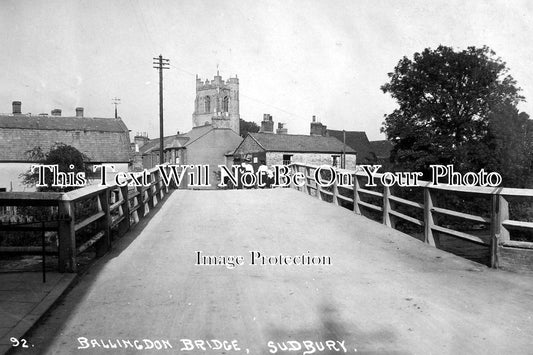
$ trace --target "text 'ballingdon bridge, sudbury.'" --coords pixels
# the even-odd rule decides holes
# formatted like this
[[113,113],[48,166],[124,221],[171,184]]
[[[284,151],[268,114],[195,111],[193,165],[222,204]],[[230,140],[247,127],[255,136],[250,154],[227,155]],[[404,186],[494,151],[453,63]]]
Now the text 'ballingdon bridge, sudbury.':
[[[316,167],[292,162],[288,175],[300,177],[289,181],[288,187],[203,190],[174,188],[156,168],[149,170],[143,186],[92,185],[65,193],[0,193],[1,206],[52,206],[55,214],[42,221],[1,225],[5,229],[57,231],[57,244],[43,249],[48,259],[57,261],[57,271],[48,271],[48,280],[54,280],[54,275],[79,271],[89,251],[99,256],[81,275],[62,301],[23,338],[27,348],[17,347],[16,353],[131,353],[145,350],[172,353],[207,354],[416,353],[509,354],[530,352],[533,327],[532,243],[512,239],[512,230],[531,230],[533,223],[513,219],[510,206],[517,199],[532,199],[533,190],[435,185],[417,180],[419,199],[398,197],[377,172],[376,187],[368,187],[366,173],[339,169],[328,172],[330,184],[317,183]],[[483,216],[442,207],[440,198],[457,193],[487,206]],[[478,262],[442,250],[458,244],[453,241],[462,241],[478,247]],[[451,218],[473,223],[473,228],[460,228],[463,224],[450,222]],[[332,178],[330,174],[347,177],[346,181]]]

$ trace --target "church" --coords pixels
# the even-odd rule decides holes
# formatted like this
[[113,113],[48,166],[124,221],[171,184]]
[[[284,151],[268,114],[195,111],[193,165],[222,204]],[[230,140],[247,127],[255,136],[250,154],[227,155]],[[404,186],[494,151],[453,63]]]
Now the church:
[[[217,70],[217,74],[212,80],[196,78],[196,95],[192,117],[193,128],[187,133],[168,136],[163,138],[164,158],[166,162],[173,164],[209,165],[211,187],[215,188],[218,183],[218,165],[232,166],[233,162],[233,152],[242,140],[239,134],[240,119],[239,108],[239,81],[237,77],[229,78],[224,81]],[[159,163],[159,149],[160,139],[148,140],[146,136],[139,135],[133,138],[142,158],[142,165],[145,169],[153,167]]]

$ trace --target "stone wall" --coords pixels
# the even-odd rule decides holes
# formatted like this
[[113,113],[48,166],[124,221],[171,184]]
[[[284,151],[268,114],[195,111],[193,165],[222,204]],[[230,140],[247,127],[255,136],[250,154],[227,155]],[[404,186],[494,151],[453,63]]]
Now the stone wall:
[[[322,153],[294,153],[272,152],[267,152],[267,165],[283,165],[283,155],[287,154],[292,155],[291,162],[299,163],[318,166],[323,165],[332,165],[333,161],[332,155],[338,156],[337,161],[337,166],[340,167],[340,154]],[[346,154],[346,169],[355,170],[356,160],[356,155],[352,154]]]

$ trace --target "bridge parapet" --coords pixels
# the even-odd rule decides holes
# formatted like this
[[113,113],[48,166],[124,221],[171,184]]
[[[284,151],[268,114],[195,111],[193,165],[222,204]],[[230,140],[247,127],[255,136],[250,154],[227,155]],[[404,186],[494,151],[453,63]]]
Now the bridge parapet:
[[[414,187],[409,187],[411,192],[408,197],[396,195],[391,187],[381,184],[376,188],[367,187],[361,182],[368,177],[364,172],[333,168],[337,175],[352,178],[348,188],[346,183],[339,184],[338,178],[328,187],[320,186],[315,179],[315,173],[320,167],[292,162],[290,166],[293,173],[302,173],[304,182],[303,186],[294,185],[291,187],[323,200],[352,209],[355,214],[362,214],[363,210],[370,211],[369,215],[381,220],[384,225],[393,228],[401,221],[422,228],[423,241],[433,246],[438,246],[439,233],[486,246],[490,249],[490,263],[491,267],[520,271],[533,271],[533,239],[515,240],[511,238],[511,231],[533,232],[533,222],[511,217],[510,202],[519,202],[523,211],[530,210],[525,219],[533,219],[533,189],[525,189],[494,187],[435,185],[426,181],[417,181]],[[485,204],[478,209],[485,209],[486,213],[476,214],[470,211],[460,211],[437,204],[438,197],[442,200],[454,194],[460,194],[462,201]],[[477,224],[488,229],[488,238],[479,235],[480,233],[464,232],[443,222],[450,219]],[[416,189],[421,197],[417,199],[412,198],[416,193]],[[384,174],[376,173],[377,182]]]
[[[131,227],[136,224],[144,217],[169,193],[169,187],[163,183],[159,169],[155,168],[147,171],[149,178],[149,186],[119,186],[115,184],[104,186],[92,185],[65,193],[53,192],[0,192],[0,210],[6,211],[6,208],[35,206],[43,208],[45,216],[43,220],[33,217],[12,215],[12,221],[0,222],[0,231],[18,231],[39,230],[40,226],[46,226],[46,231],[57,231],[57,244],[50,248],[46,248],[46,253],[58,254],[58,266],[60,272],[76,272],[78,267],[77,257],[89,248],[94,245],[98,256],[110,249],[112,241],[112,229],[117,237],[124,235]],[[19,253],[24,252],[35,253],[45,249],[44,247],[10,246],[1,246],[0,253]],[[24,223],[16,223],[22,219]]]

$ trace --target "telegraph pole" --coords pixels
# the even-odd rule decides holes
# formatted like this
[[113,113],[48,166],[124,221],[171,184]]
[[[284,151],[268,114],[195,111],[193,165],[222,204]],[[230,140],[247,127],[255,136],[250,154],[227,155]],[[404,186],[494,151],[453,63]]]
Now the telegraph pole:
[[119,105],[121,100],[120,99],[115,97],[114,99],[113,97],[113,103],[112,103],[115,107],[115,119],[119,118],[118,117],[117,109],[117,105]]
[[163,129],[163,69],[169,69],[168,64],[169,66],[169,59],[164,59],[161,54],[159,57],[153,58],[154,62],[154,68],[159,70],[159,105],[160,127],[160,154],[159,152],[160,158],[160,164],[164,164],[163,147],[164,149],[163,134],[164,136]]

